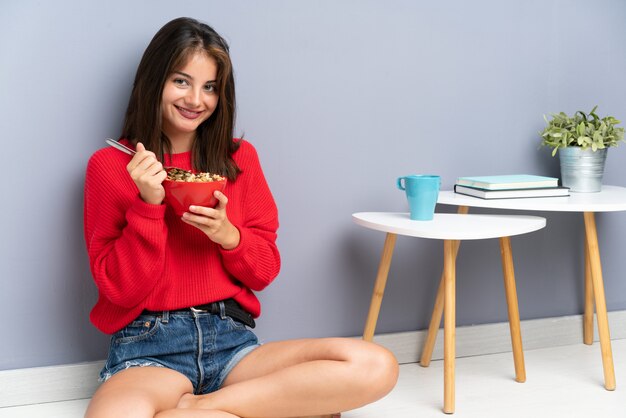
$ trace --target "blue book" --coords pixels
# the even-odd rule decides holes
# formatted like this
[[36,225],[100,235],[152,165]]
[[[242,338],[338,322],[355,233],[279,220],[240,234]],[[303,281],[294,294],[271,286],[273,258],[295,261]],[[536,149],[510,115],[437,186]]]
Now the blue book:
[[518,189],[546,188],[549,187],[558,187],[558,178],[523,174],[516,175],[477,176],[473,177],[459,177],[456,184],[480,189],[491,190]]

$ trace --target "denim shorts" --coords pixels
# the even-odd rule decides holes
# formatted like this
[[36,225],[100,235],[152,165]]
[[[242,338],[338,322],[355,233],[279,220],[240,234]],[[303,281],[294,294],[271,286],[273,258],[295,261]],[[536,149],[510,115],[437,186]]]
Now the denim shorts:
[[221,314],[191,311],[167,311],[141,315],[123,329],[112,335],[108,358],[100,374],[100,381],[105,381],[116,373],[131,367],[144,367],[149,366],[169,368],[182,373],[192,382],[195,394],[205,394],[218,390],[228,374],[244,356],[259,346],[257,336],[243,324],[232,319],[224,314],[223,302],[220,302]]

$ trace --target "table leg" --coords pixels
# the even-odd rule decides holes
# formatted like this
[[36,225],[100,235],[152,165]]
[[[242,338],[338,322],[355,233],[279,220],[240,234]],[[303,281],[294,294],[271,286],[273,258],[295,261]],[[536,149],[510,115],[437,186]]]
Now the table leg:
[[454,255],[455,242],[450,240],[445,240],[444,243],[444,410],[445,413],[454,413],[455,407],[455,260]]
[[385,288],[392,257],[397,235],[393,233],[387,233],[383,248],[380,262],[372,296],[363,336],[363,339],[367,341],[372,341],[376,325]]
[[506,298],[508,309],[508,315],[512,345],[513,351],[516,379],[517,382],[526,382],[525,368],[521,332],[518,303],[511,246],[510,237],[501,237],[500,242]]
[[[427,335],[422,352],[419,364],[423,367],[428,367],[431,360],[438,331],[443,316],[444,304],[444,293],[445,271],[443,271],[441,275],[440,281],[430,322]],[[460,241],[454,239],[453,244],[453,257],[455,260],[460,245]]]
[[594,213],[592,212],[584,212],[584,218],[586,237],[586,244],[589,255],[589,260],[596,310],[597,323],[602,355],[605,385],[606,390],[614,390],[616,386],[608,320],[600,257]]
[[[442,272],[434,306],[431,316],[431,320],[429,325],[427,337],[422,350],[422,353],[419,364],[423,367],[428,367],[431,360],[438,331],[440,326],[443,313],[444,278],[444,273]],[[455,261],[461,241],[454,241],[454,251],[453,256]],[[457,209],[459,214],[467,214],[469,209],[467,206],[461,206]]]
[[[427,336],[423,348],[419,364],[423,367],[428,367],[430,363],[436,340],[437,333],[440,326],[443,313],[444,285],[445,277],[445,272],[442,272],[435,301]],[[456,248],[458,249],[458,244]]]
[[583,330],[583,340],[584,344],[591,345],[593,342],[593,332],[594,328],[593,324],[594,304],[593,299],[594,297],[589,258],[589,252],[587,238],[585,235],[585,246],[584,250],[585,254],[585,279],[584,292],[585,296]]

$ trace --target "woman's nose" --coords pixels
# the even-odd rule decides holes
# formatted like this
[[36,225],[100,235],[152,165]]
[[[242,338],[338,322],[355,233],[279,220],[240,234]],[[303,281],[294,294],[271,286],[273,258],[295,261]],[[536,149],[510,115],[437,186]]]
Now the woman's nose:
[[187,104],[191,106],[196,107],[200,105],[201,89],[197,89],[191,88],[193,89],[189,89],[187,94],[185,97]]

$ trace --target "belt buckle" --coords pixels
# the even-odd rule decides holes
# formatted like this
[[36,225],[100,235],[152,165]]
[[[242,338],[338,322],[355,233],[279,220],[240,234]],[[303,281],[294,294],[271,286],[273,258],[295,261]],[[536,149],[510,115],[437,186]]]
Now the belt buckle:
[[192,312],[197,313],[207,313],[210,312],[206,309],[198,309],[194,307],[191,307],[189,308]]

